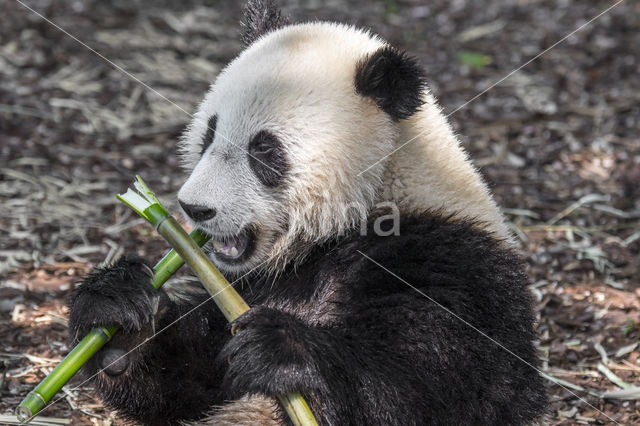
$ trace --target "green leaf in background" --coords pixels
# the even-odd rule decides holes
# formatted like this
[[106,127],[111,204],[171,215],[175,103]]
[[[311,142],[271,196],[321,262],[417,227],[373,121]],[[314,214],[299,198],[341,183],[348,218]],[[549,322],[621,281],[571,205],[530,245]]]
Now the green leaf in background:
[[385,3],[385,8],[386,16],[391,15],[395,15],[399,13],[400,11],[400,6],[399,6],[397,1],[393,0],[386,0]]
[[488,65],[492,63],[492,58],[489,56],[481,53],[468,51],[462,51],[457,54],[457,59],[459,63],[463,64],[475,69],[481,69]]

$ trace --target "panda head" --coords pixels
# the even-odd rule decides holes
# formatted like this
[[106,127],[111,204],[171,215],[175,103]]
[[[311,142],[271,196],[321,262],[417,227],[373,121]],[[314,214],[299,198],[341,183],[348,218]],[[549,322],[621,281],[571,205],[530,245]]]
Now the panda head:
[[190,174],[177,196],[188,218],[197,226],[213,236],[213,258],[219,267],[228,272],[241,273],[262,264],[274,270],[304,254],[307,248],[340,234],[360,223],[362,215],[370,211],[381,188],[385,162],[380,162],[365,173],[360,173],[391,151],[398,133],[398,122],[412,115],[420,108],[425,87],[421,71],[414,60],[367,32],[340,24],[319,22],[292,25],[287,23],[269,1],[253,1],[247,6],[244,40],[249,46],[222,71],[202,102],[181,142],[184,163]]

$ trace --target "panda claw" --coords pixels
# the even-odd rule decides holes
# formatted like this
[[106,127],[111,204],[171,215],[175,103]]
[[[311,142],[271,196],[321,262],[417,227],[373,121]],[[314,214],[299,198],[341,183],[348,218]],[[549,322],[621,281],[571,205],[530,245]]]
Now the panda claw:
[[240,331],[242,330],[242,327],[237,323],[233,323],[231,327],[231,335],[234,336]]
[[154,271],[147,265],[143,263],[141,263],[141,265],[143,272],[147,275],[152,279],[153,279],[154,275]]

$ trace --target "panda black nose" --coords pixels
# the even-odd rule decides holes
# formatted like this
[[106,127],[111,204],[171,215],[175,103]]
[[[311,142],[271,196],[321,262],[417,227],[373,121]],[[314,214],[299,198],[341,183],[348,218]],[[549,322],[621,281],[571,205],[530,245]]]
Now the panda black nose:
[[213,218],[216,214],[216,210],[205,206],[188,204],[183,202],[179,200],[179,203],[187,215],[194,220],[199,221],[205,221]]

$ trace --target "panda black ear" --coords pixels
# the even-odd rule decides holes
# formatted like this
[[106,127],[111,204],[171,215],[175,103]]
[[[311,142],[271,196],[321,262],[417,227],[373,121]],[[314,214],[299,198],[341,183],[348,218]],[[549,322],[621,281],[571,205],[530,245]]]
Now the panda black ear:
[[289,23],[288,19],[282,16],[280,11],[272,0],[249,0],[244,9],[244,19],[242,23],[243,30],[242,35],[242,40],[244,44],[248,46],[261,36],[267,33],[288,25]]
[[382,110],[389,114],[394,120],[405,119],[416,113],[424,102],[423,97],[423,90],[426,86],[425,76],[416,59],[390,46],[385,46],[372,53],[359,62],[356,69],[355,86],[357,93],[372,98]]

